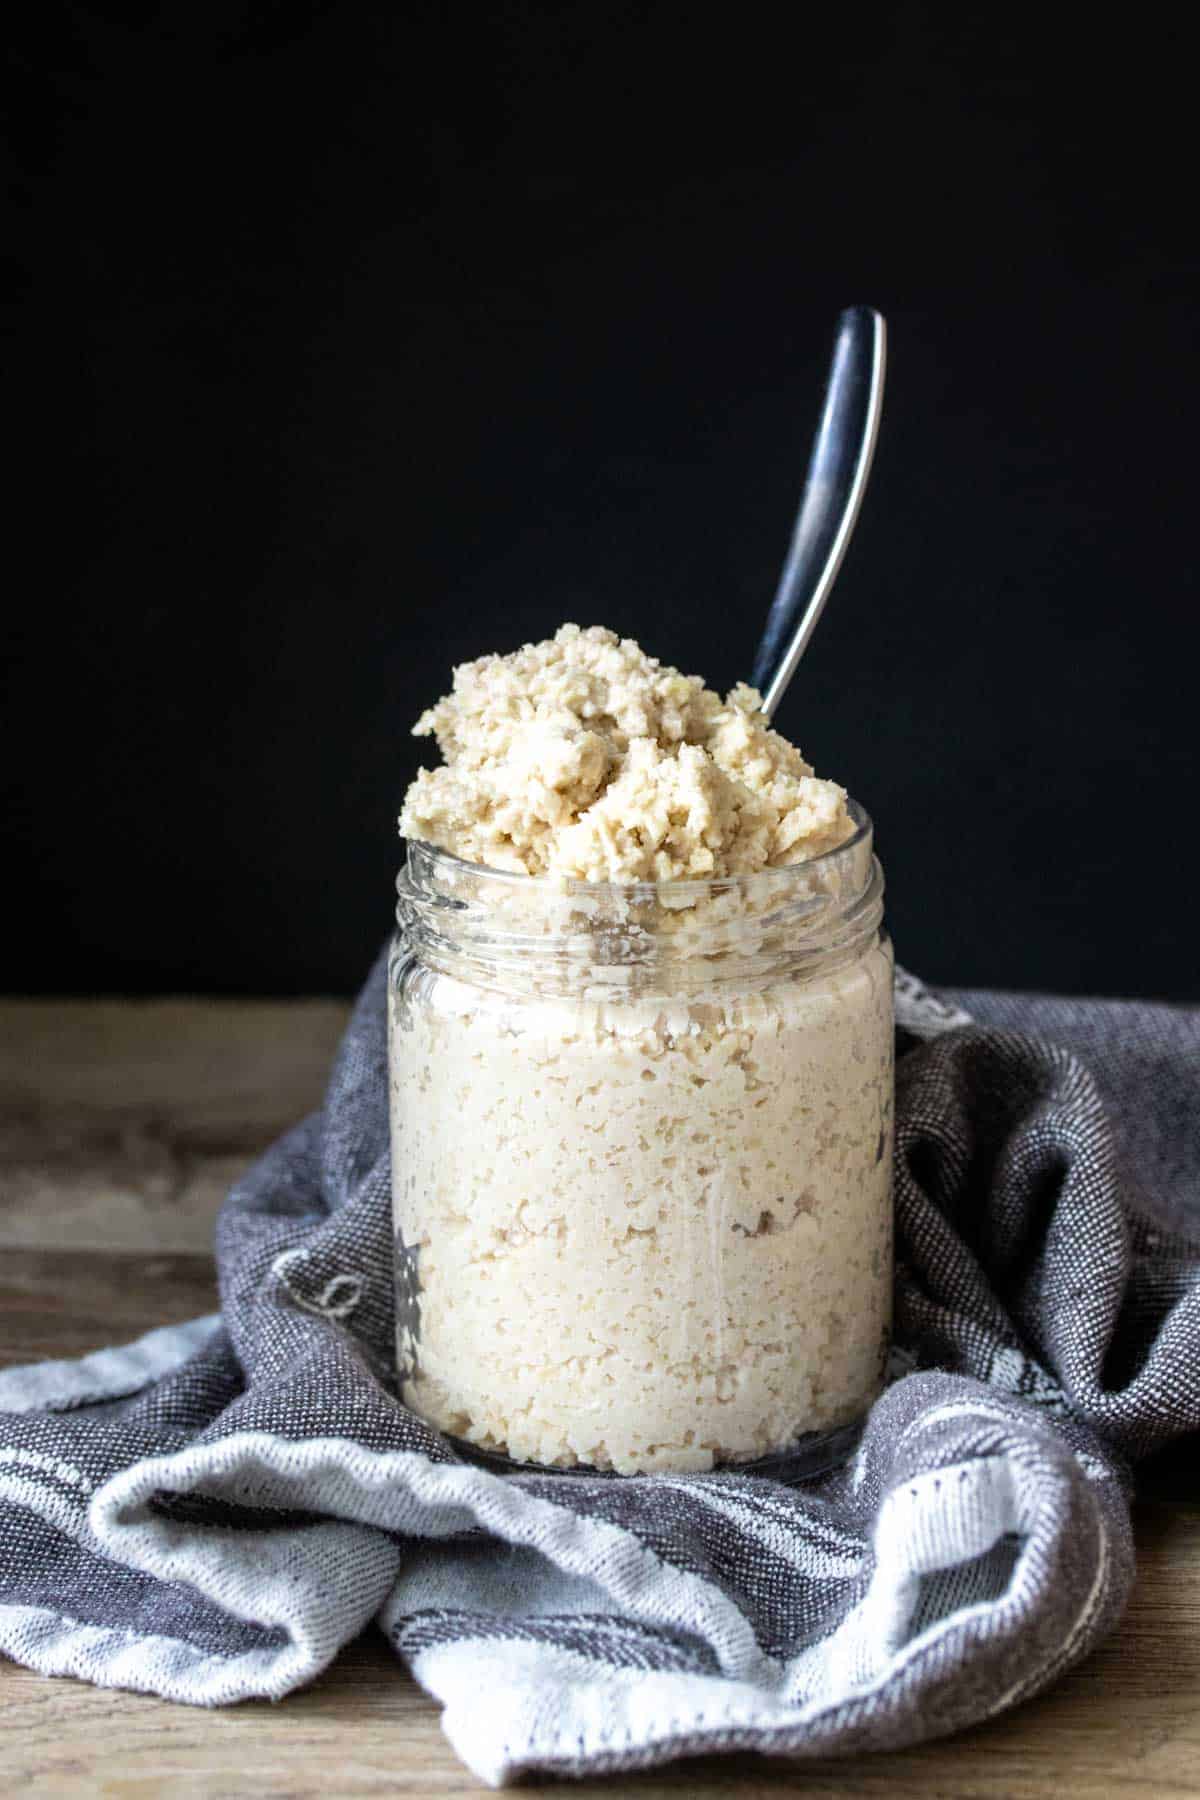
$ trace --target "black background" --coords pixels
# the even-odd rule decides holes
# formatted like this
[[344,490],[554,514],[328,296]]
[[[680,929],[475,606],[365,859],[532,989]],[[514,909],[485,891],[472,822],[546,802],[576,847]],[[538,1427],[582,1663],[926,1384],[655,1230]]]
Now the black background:
[[609,624],[721,687],[746,674],[791,526],[838,308],[865,299],[888,315],[892,362],[883,437],[865,513],[837,592],[779,720],[819,769],[844,781],[876,816],[899,954],[930,980],[1196,999],[1196,329],[1190,66],[1172,12],[1140,11],[1112,38],[1097,14],[900,6],[829,19],[817,9],[725,9],[717,23],[682,5],[374,9],[216,4],[200,8],[33,8],[15,34],[9,370],[9,589],[4,754],[11,846],[2,987],[14,992],[351,991],[389,925],[398,803],[419,758],[407,728],[459,659],[547,634],[564,618]]

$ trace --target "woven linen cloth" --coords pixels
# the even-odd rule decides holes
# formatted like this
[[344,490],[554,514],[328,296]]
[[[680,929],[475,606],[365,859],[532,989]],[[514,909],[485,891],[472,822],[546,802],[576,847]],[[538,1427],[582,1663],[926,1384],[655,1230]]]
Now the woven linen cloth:
[[901,1746],[964,1726],[1026,1698],[1086,1654],[1116,1621],[1134,1577],[1129,1505],[1134,1462],[1200,1424],[1200,1010],[989,995],[937,1000],[907,976],[898,979],[896,1369],[849,1466],[795,1488],[739,1472],[684,1476],[500,1475],[469,1463],[398,1403],[392,1370],[393,1304],[383,962],[359,998],[320,1112],[283,1137],[230,1192],[216,1235],[222,1313],[77,1360],[0,1374],[0,1650],[34,1668],[206,1705],[284,1694],[313,1678],[372,1619],[443,1708],[443,1726],[462,1760],[493,1785],[532,1769],[582,1775],[732,1748],[801,1756]]

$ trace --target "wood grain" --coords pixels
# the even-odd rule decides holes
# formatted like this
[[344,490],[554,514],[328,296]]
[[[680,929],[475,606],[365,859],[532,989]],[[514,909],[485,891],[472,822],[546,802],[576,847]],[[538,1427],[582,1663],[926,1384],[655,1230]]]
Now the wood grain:
[[[176,1002],[140,1006],[0,1002],[0,1363],[74,1354],[212,1308],[213,1270],[206,1249],[223,1182],[281,1129],[316,1105],[345,1008],[329,1002],[253,1006]],[[1047,1695],[972,1732],[900,1753],[842,1761],[777,1763],[755,1758],[710,1759],[602,1781],[538,1783],[538,1792],[650,1800],[854,1796],[952,1796],[980,1800],[1109,1800],[1113,1796],[1200,1796],[1200,1504],[1143,1504],[1136,1515],[1140,1575],[1129,1611],[1112,1639]],[[381,1638],[368,1633],[316,1684],[276,1705],[257,1703],[209,1712],[37,1675],[0,1660],[3,1791],[37,1795],[176,1796],[459,1795],[486,1792],[456,1760],[439,1732],[436,1707],[404,1673]]]
[[0,1001],[0,1245],[209,1251],[216,1212],[229,1184],[274,1137],[320,1104],[330,1060],[348,1014],[344,1002],[275,1003],[156,1001],[139,1003]]

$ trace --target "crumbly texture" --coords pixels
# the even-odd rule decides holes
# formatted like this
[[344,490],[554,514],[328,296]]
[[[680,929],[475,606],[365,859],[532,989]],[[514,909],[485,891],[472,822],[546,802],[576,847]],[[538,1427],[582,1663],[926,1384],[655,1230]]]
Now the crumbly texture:
[[853,833],[843,788],[815,777],[798,749],[768,725],[757,691],[741,683],[723,700],[699,678],[679,673],[607,629],[566,624],[548,641],[464,664],[455,670],[452,693],[422,715],[414,734],[436,737],[445,766],[420,771],[407,793],[400,822],[403,835],[440,847],[469,862],[531,875],[606,882],[660,882],[739,875],[798,862],[837,846]]
[[405,1402],[448,1433],[525,1462],[638,1472],[700,1470],[777,1451],[805,1432],[831,1429],[859,1418],[879,1390],[891,1308],[891,956],[885,940],[841,968],[809,978],[787,977],[750,991],[671,1000],[637,992],[620,1001],[505,996],[443,974],[389,983],[396,1224],[410,1281],[399,1311],[398,1348]]

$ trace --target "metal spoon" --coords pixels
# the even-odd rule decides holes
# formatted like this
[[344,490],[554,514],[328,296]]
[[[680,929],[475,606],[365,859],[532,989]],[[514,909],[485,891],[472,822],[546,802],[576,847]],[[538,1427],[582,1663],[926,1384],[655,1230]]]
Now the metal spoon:
[[840,314],[821,423],[814,444],[789,551],[754,663],[753,684],[763,695],[763,711],[772,717],[809,642],[838,573],[860,510],[876,444],[882,405],[886,357],[886,329],[883,317],[870,307],[852,307]]

